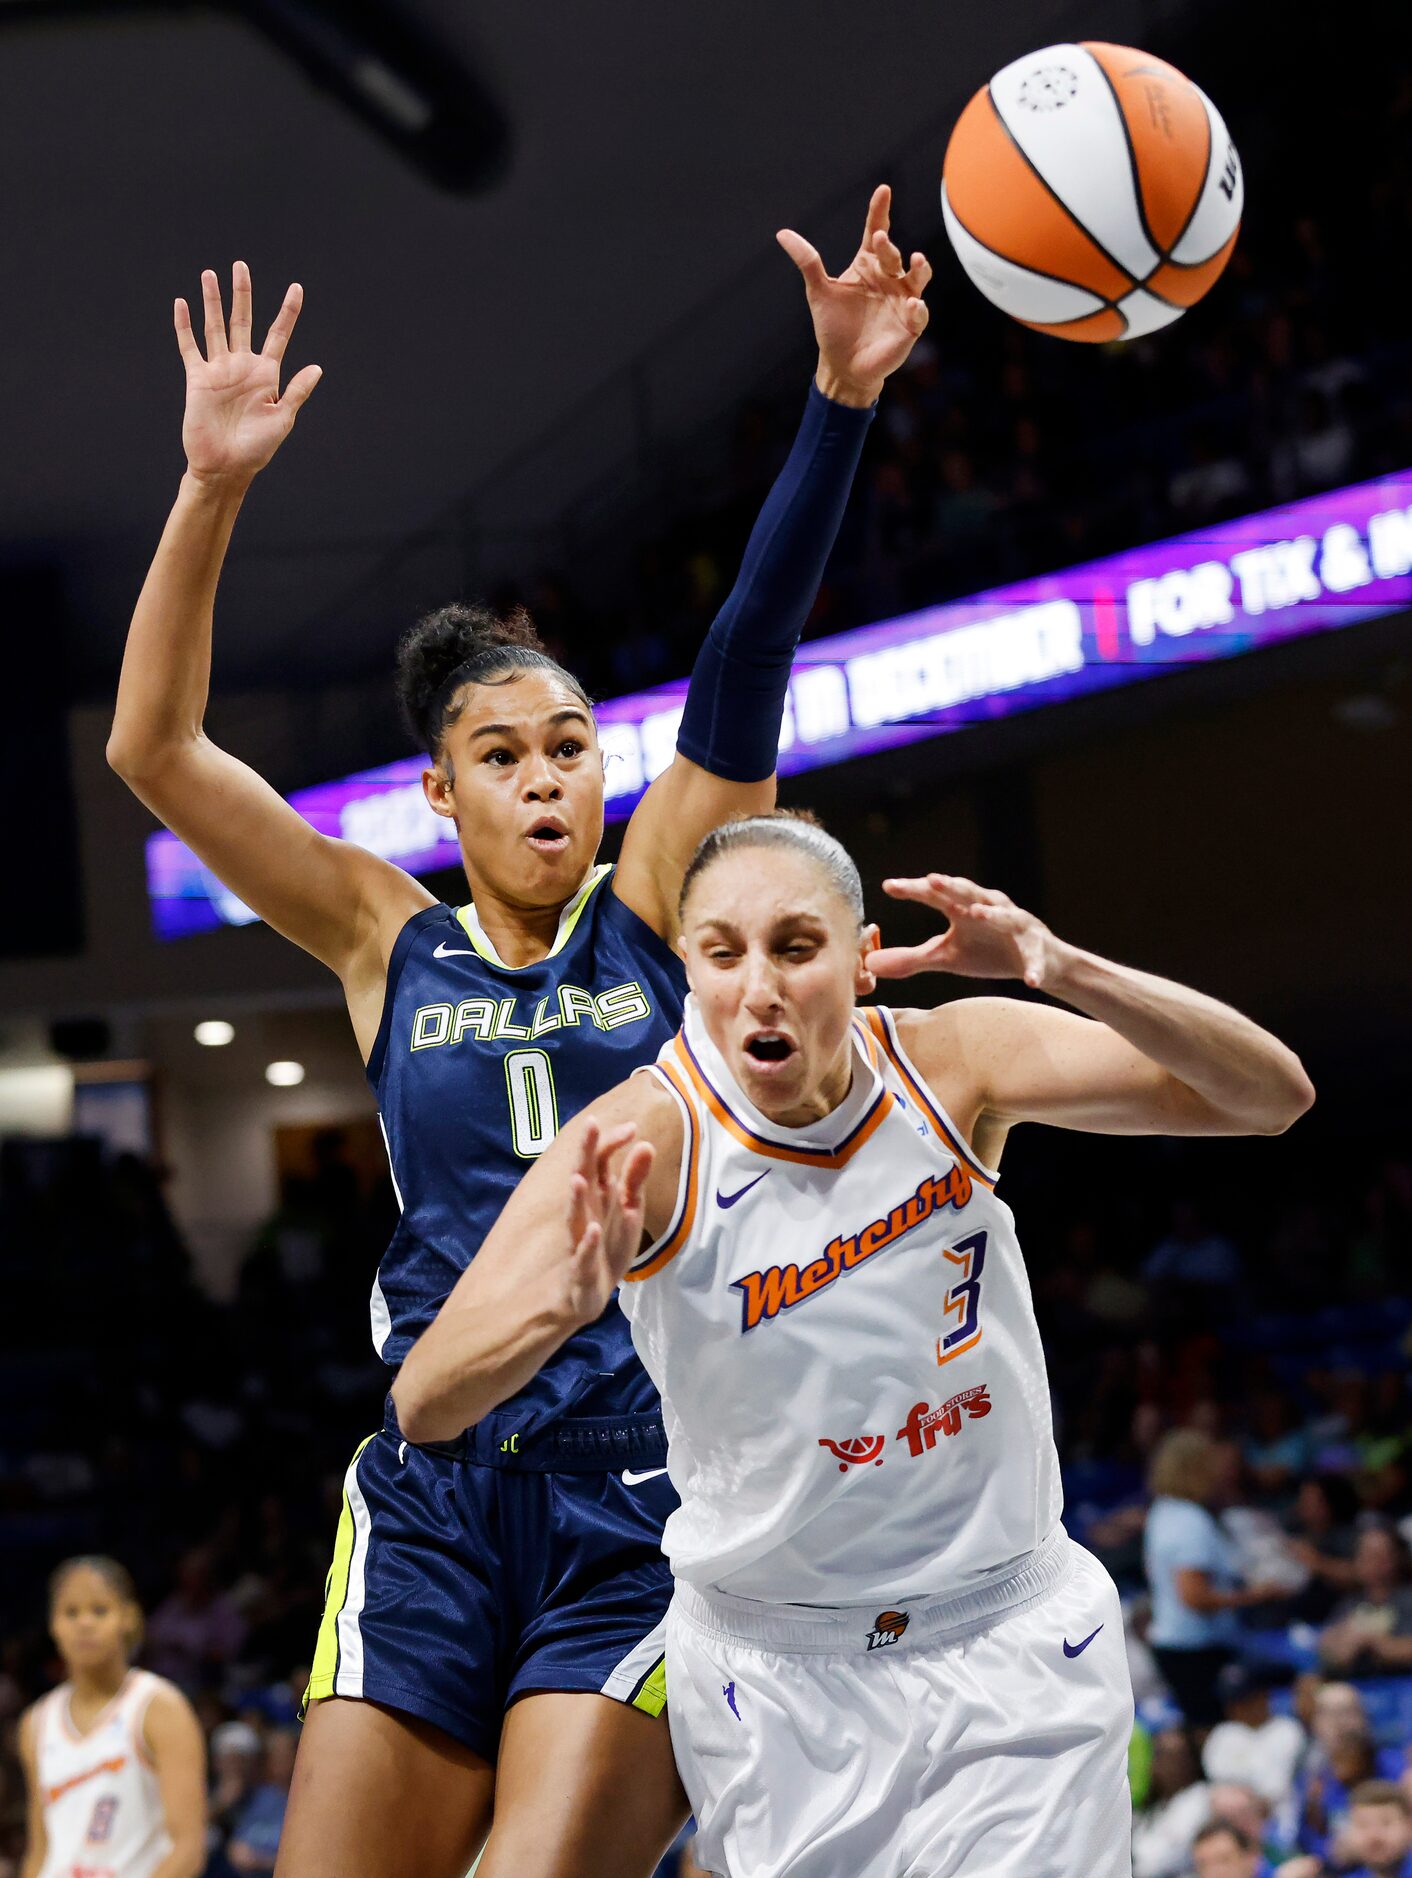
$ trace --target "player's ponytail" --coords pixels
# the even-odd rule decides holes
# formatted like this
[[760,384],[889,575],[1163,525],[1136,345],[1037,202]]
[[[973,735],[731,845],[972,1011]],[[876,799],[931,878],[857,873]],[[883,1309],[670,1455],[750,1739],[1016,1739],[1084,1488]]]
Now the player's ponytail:
[[464,685],[504,682],[525,669],[541,669],[556,675],[592,711],[591,703],[580,682],[545,650],[529,614],[520,606],[502,616],[479,604],[453,603],[425,616],[404,633],[397,650],[398,695],[407,728],[420,748],[439,756],[446,729],[459,715],[458,693]]

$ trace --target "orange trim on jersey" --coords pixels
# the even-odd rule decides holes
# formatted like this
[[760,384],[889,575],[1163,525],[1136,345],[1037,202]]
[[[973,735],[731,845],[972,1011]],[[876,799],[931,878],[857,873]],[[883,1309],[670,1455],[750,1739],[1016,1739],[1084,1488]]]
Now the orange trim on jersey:
[[861,1013],[941,1141],[967,1166],[973,1177],[989,1189],[994,1190],[997,1178],[981,1167],[968,1147],[950,1125],[925,1086],[909,1068],[901,1053],[899,1045],[895,1044],[880,1010],[874,1007]]
[[624,1282],[637,1282],[663,1269],[684,1246],[696,1217],[699,1168],[700,1163],[699,1134],[693,1102],[679,1072],[671,1064],[656,1063],[645,1067],[656,1072],[670,1084],[680,1099],[685,1112],[687,1171],[685,1192],[680,1212],[670,1230],[667,1238],[647,1262],[624,1274]]
[[938,1349],[937,1362],[940,1366],[971,1349],[981,1340],[982,1330],[978,1330],[962,1344],[951,1350],[943,1353],[942,1348],[942,1340],[938,1339]]
[[56,1710],[62,1730],[71,1743],[78,1743],[88,1739],[108,1720],[112,1712],[130,1690],[135,1672],[129,1669],[118,1689],[101,1710],[87,1729],[81,1733],[73,1722],[71,1708],[72,1684],[62,1685],[55,1693],[57,1700]]
[[672,1045],[681,1066],[715,1118],[743,1146],[760,1155],[800,1165],[834,1170],[844,1167],[871,1137],[895,1105],[893,1096],[884,1084],[874,1105],[838,1150],[790,1148],[759,1135],[737,1119],[711,1085],[680,1032]]
[[127,1755],[119,1755],[100,1762],[82,1772],[50,1788],[45,1791],[45,1805],[52,1805],[67,1793],[101,1774],[117,1774],[127,1765]]

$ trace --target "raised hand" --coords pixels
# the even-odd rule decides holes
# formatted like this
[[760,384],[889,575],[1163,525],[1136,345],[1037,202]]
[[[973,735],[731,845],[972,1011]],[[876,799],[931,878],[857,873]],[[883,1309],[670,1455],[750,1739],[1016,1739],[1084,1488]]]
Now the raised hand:
[[1005,893],[980,887],[967,879],[934,873],[924,877],[885,879],[884,891],[894,898],[916,901],[942,913],[949,923],[945,931],[918,946],[881,948],[869,953],[866,966],[879,978],[901,978],[932,970],[994,980],[1018,978],[1034,989],[1042,987],[1051,964],[1056,941],[1041,920],[1014,905]]
[[[629,1122],[604,1132],[591,1120],[584,1129],[577,1168],[571,1180],[569,1232],[572,1245],[567,1276],[569,1309],[584,1323],[596,1321],[642,1244],[644,1217],[644,1187],[656,1153],[650,1143],[636,1141],[637,1127]],[[614,1171],[613,1160],[626,1147],[622,1164]]]
[[780,230],[776,238],[802,274],[820,350],[819,388],[846,403],[871,403],[878,395],[885,379],[903,363],[928,322],[928,311],[921,297],[933,270],[923,254],[914,252],[907,268],[888,233],[892,191],[881,184],[871,198],[862,242],[850,266],[837,278],[829,276],[816,249],[795,230]]
[[305,366],[279,394],[280,364],[302,307],[302,286],[291,284],[260,352],[252,351],[252,296],[249,268],[238,260],[233,267],[231,312],[228,331],[217,276],[210,269],[202,273],[205,355],[194,334],[186,300],[175,299],[174,325],[186,372],[187,389],[182,438],[190,473],[201,480],[246,483],[267,464],[289,432],[300,409],[320,379],[321,367]]

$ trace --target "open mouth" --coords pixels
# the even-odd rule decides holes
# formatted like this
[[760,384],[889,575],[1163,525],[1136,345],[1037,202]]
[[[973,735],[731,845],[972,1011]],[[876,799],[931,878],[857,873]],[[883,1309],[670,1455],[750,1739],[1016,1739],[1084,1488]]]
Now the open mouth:
[[766,1031],[757,1033],[746,1040],[744,1047],[746,1055],[756,1064],[762,1067],[784,1063],[795,1053],[795,1045],[782,1033]]
[[566,849],[569,844],[568,832],[555,820],[546,820],[537,824],[528,832],[526,839],[535,850],[544,854],[556,854]]

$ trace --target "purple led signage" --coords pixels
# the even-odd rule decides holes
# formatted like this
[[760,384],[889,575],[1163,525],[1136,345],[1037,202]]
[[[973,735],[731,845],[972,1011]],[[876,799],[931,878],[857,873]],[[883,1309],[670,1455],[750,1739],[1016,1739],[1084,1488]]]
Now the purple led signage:
[[[779,771],[790,775],[1163,673],[1177,667],[1232,656],[1412,607],[1412,476],[1411,471],[1331,492],[1061,571],[811,642],[796,657],[780,744]],[[453,827],[428,809],[420,787],[421,758],[412,757],[290,795],[290,801],[319,831],[359,843],[417,874],[453,866],[458,858]],[[686,687],[682,680],[603,703],[598,710],[609,820],[625,820],[651,780],[671,761]],[[147,843],[148,884],[157,935],[167,938],[255,919],[172,834],[157,833]]]

